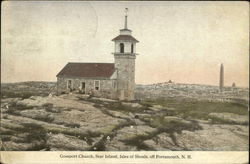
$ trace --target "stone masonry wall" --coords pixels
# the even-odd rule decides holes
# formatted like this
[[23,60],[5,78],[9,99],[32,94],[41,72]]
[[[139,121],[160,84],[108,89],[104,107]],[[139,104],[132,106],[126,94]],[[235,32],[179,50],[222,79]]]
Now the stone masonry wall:
[[[80,92],[81,90],[81,83],[84,82],[85,82],[85,94],[93,94],[94,96],[108,98],[115,99],[117,98],[116,89],[117,89],[116,80],[107,79],[94,79],[78,78],[58,77],[57,80],[57,89],[58,94],[67,93],[71,92],[70,91],[67,86],[68,80],[72,80],[72,86],[73,84],[72,92]],[[100,86],[99,90],[95,90],[94,83],[95,80],[101,81],[99,82]]]
[[135,58],[137,58],[133,55],[115,55],[115,67],[116,67],[118,71],[117,78],[117,93],[119,97],[119,99],[132,100],[134,99],[135,78]]

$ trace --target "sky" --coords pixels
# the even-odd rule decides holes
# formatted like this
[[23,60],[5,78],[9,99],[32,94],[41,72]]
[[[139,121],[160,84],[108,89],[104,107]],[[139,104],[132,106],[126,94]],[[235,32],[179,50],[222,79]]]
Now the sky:
[[231,86],[234,81],[237,86],[248,87],[249,69],[249,4],[243,1],[239,2],[197,2],[193,1],[183,2],[178,1],[138,2],[114,1],[102,2],[58,1],[52,2],[48,1],[38,2],[25,1],[21,2],[15,1],[9,2],[4,0],[1,7],[2,11],[1,18],[1,82],[40,81],[56,81],[56,74],[69,62],[101,62],[114,63],[114,58],[112,54],[114,50],[114,43],[110,40],[119,35],[119,30],[124,27],[124,9],[128,7],[128,28],[132,30],[132,34],[139,42],[136,47],[138,55],[136,59],[135,78],[137,84],[147,84],[163,82],[170,80],[177,83],[218,85],[220,64],[224,63],[224,81],[226,86]]

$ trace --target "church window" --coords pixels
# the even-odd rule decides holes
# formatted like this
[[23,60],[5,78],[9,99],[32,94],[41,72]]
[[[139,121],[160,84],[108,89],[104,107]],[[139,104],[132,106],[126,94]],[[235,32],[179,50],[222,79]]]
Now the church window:
[[95,90],[100,90],[100,81],[99,80],[95,80],[94,82],[94,86]]
[[120,53],[124,53],[124,43],[120,43]]
[[135,45],[131,44],[131,53],[134,53],[134,46]]
[[67,83],[67,88],[71,90],[73,89],[73,85],[72,80],[68,80]]

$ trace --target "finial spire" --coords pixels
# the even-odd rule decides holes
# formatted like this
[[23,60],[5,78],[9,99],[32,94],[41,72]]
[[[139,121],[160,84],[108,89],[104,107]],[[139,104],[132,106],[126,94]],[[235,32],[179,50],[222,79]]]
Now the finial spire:
[[128,8],[125,8],[125,24],[124,29],[127,29],[127,20]]

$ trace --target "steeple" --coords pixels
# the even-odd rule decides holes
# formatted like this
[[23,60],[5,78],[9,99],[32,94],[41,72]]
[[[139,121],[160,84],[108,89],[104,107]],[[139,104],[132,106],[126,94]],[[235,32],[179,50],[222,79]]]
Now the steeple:
[[119,100],[134,100],[135,77],[135,63],[136,55],[138,55],[136,52],[136,45],[139,41],[135,39],[132,35],[132,31],[127,27],[128,8],[125,8],[125,17],[124,28],[120,29],[120,34],[111,41],[114,41],[114,52],[111,54],[114,54],[114,60],[116,71],[117,69],[116,93]]
[[131,35],[132,33],[133,32],[129,29],[128,28],[128,8],[125,8],[125,17],[124,28],[122,29],[120,29],[120,35]]
[[114,54],[119,54],[134,55],[132,56],[137,55],[136,52],[136,43],[140,42],[132,36],[132,30],[128,29],[127,25],[128,9],[129,8],[125,8],[125,17],[124,28],[122,29],[120,29],[120,35],[111,40],[115,42],[115,50]]

